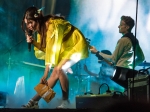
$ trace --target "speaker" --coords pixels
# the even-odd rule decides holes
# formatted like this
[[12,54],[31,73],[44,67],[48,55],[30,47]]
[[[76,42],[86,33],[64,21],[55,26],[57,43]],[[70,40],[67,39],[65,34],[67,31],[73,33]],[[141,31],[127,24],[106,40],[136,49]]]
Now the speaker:
[[95,95],[80,95],[76,96],[76,109],[99,109],[103,110],[110,106],[111,105],[117,102],[124,100],[128,99],[127,98],[122,96],[119,92],[119,94],[117,93],[113,94],[109,94]]
[[133,81],[133,78],[129,78],[128,81],[128,99],[131,100],[135,100],[137,101],[150,103],[150,76],[148,75],[140,75],[136,77],[135,77]]

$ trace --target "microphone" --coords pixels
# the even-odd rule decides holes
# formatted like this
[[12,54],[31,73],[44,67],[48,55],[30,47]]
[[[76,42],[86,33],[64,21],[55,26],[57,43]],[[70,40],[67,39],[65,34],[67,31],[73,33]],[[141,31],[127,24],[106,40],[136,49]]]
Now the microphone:
[[[28,43],[28,50],[30,53],[31,49],[31,43]],[[28,35],[31,36],[32,36],[32,30],[28,30]]]

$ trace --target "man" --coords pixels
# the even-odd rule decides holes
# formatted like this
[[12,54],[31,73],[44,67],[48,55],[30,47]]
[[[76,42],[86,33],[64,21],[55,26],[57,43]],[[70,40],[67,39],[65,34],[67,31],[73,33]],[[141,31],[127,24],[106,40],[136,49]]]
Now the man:
[[123,35],[118,41],[115,49],[112,55],[110,55],[100,52],[93,46],[90,49],[93,54],[97,54],[96,55],[99,59],[104,60],[107,62],[113,63],[112,64],[112,65],[117,67],[128,68],[122,70],[119,77],[118,78],[119,80],[123,80],[123,81],[127,79],[126,74],[128,71],[128,69],[133,69],[142,62],[143,62],[145,58],[142,50],[137,39],[135,39],[135,37],[131,31],[134,26],[134,20],[129,16],[122,16],[121,19],[119,27],[118,25],[119,30],[119,34],[120,33]]

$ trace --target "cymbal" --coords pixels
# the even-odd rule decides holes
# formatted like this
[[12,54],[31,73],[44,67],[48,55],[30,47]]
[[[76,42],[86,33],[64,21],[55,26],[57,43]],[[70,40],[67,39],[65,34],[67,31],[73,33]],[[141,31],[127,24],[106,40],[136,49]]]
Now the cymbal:
[[150,66],[150,62],[144,62],[138,65],[139,66]]

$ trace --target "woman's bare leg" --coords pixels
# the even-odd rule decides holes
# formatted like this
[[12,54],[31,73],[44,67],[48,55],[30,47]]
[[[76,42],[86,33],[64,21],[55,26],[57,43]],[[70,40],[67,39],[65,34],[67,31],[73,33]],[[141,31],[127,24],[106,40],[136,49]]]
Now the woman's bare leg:
[[63,100],[68,100],[69,96],[69,82],[67,74],[69,68],[77,62],[78,61],[68,60],[64,60],[66,61],[61,68],[61,71],[59,73],[59,77],[58,77],[60,81],[60,85],[62,90],[62,96]]
[[55,85],[58,79],[60,80],[60,83],[62,91],[63,96],[63,100],[67,100],[68,98],[68,94],[69,82],[66,74],[61,70],[60,69],[59,73],[56,74],[55,68],[54,70],[49,79],[48,78],[48,83],[49,87],[53,88]]
[[32,98],[32,100],[37,101],[38,101],[42,98],[37,94]]
[[69,83],[68,79],[67,74],[65,74],[62,70],[61,73],[59,77],[61,89],[62,91],[62,93],[63,97],[62,95],[63,100],[68,100],[69,94]]

